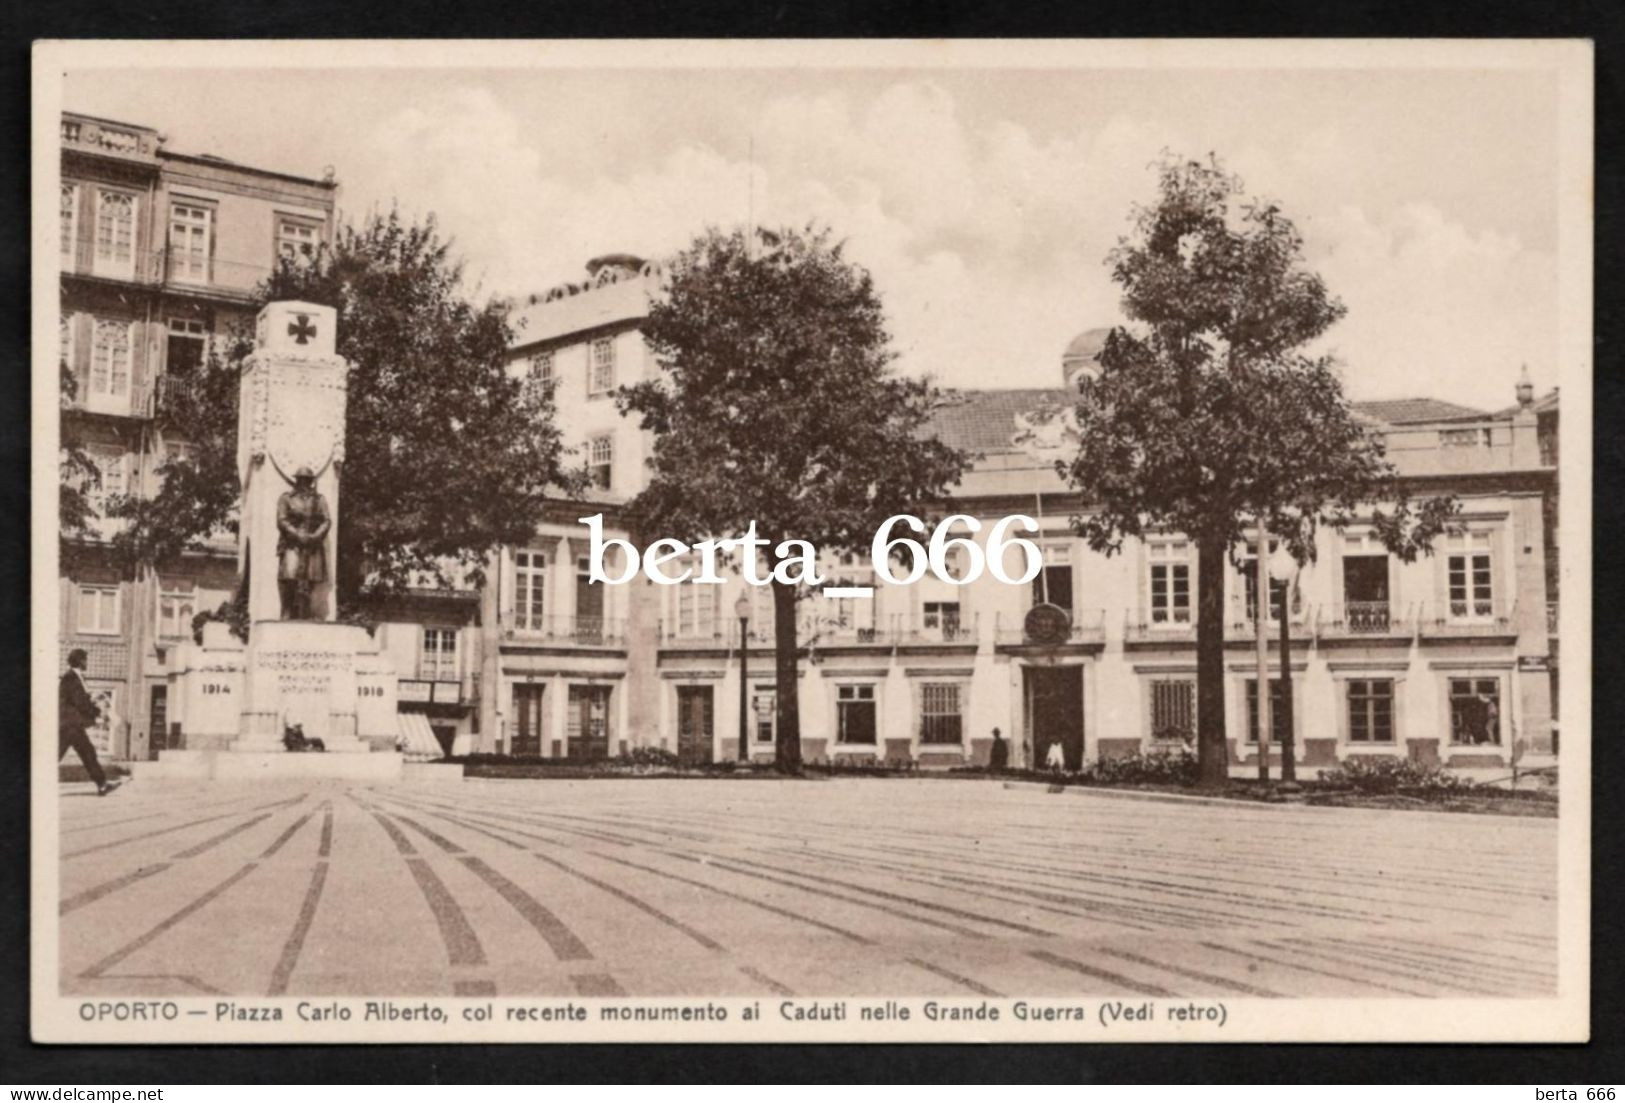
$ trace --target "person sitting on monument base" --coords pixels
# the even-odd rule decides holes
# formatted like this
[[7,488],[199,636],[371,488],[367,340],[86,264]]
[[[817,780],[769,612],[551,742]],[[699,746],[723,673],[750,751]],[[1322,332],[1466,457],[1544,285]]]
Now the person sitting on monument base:
[[294,473],[291,489],[282,494],[277,505],[278,548],[278,582],[282,620],[312,620],[311,595],[313,587],[328,580],[325,543],[330,527],[330,519],[325,500],[315,488],[315,475],[308,466],[302,466]]

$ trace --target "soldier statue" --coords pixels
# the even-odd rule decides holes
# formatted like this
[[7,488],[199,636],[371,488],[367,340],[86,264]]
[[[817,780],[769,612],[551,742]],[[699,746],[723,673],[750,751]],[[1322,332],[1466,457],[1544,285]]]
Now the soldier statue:
[[282,620],[313,620],[311,596],[313,587],[327,580],[326,539],[332,524],[325,499],[315,488],[316,476],[308,466],[300,466],[289,481],[292,487],[280,496],[277,507],[278,546],[278,584]]

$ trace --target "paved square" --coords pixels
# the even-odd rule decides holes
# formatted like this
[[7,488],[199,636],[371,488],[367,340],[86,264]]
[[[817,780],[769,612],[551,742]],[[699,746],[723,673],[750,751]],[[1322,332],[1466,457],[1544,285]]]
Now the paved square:
[[105,800],[65,785],[62,803],[61,979],[64,996],[266,995],[1003,996],[1530,996],[1555,994],[1555,820],[1145,800],[961,779],[453,781],[371,786],[335,783],[127,787]]

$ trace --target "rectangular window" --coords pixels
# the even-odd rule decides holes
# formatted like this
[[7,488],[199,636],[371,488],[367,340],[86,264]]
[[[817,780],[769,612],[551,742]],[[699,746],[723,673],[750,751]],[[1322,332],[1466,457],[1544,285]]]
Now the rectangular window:
[[458,681],[457,648],[457,629],[445,627],[423,627],[419,678],[440,681]]
[[718,607],[720,586],[689,582],[677,585],[677,633],[680,637],[694,639],[711,639],[717,636]]
[[1446,449],[1488,447],[1491,443],[1491,430],[1487,428],[1459,428],[1439,431],[1439,442],[1441,447]]
[[771,744],[775,741],[776,723],[776,689],[758,687],[752,699],[752,712],[755,719],[754,738],[757,743]]
[[[1243,582],[1245,607],[1244,612],[1245,619],[1249,622],[1256,620],[1257,584],[1256,545],[1250,542],[1245,548],[1238,570]],[[1270,578],[1269,583],[1269,619],[1273,622],[1279,622],[1286,598],[1287,582]],[[1272,541],[1271,549],[1272,555],[1276,547]]]
[[546,555],[538,551],[520,551],[515,553],[514,627],[520,631],[530,632],[543,630],[544,624],[543,614],[546,577]]
[[551,383],[554,379],[555,360],[553,351],[549,350],[537,353],[531,358],[530,365],[531,375],[538,383]]
[[1151,736],[1154,741],[1188,743],[1195,739],[1195,683],[1187,679],[1156,679],[1149,683],[1151,710],[1150,714]]
[[1449,696],[1451,727],[1451,743],[1457,745],[1499,745],[1501,741],[1500,728],[1500,682],[1498,678],[1450,678],[1449,683]]
[[[1032,582],[1032,604],[1036,605],[1048,603],[1057,606],[1070,613],[1073,606],[1072,569],[1070,563],[1058,563],[1046,562]],[[1047,558],[1053,551],[1046,551]]]
[[193,318],[170,317],[167,324],[166,372],[173,376],[194,376],[204,361],[207,338],[207,334],[203,321]]
[[613,338],[601,338],[592,342],[590,350],[589,395],[606,394],[615,387],[615,347]]
[[921,742],[928,744],[960,744],[962,740],[961,687],[956,683],[926,683],[921,686]]
[[1453,619],[1480,619],[1492,617],[1494,613],[1490,544],[1490,535],[1486,533],[1467,533],[1449,538],[1447,546],[1451,549],[1446,558],[1448,592],[1450,615]]
[[589,446],[589,455],[588,472],[593,485],[598,488],[608,490],[611,486],[613,461],[613,438],[610,434],[591,439]]
[[1149,605],[1152,625],[1187,625],[1191,623],[1191,591],[1188,555],[1189,543],[1184,541],[1154,542],[1147,548],[1150,561],[1149,586]]
[[576,616],[573,638],[582,642],[600,642],[605,629],[605,584],[591,581],[590,559],[584,556],[577,559],[576,588]]
[[119,589],[115,586],[79,586],[78,593],[77,627],[80,632],[90,634],[118,634],[120,626]]
[[[1284,741],[1287,731],[1282,706],[1282,686],[1279,679],[1270,679],[1270,737],[1273,742],[1279,743]],[[1247,729],[1247,743],[1257,744],[1259,723],[1258,718],[1257,679],[1246,679]]]
[[104,398],[129,398],[132,364],[131,326],[127,322],[100,319],[95,321],[90,377],[90,396]]
[[158,630],[161,637],[175,639],[191,637],[193,617],[198,610],[198,596],[195,588],[189,583],[165,582],[161,587],[158,597]]
[[875,688],[873,684],[839,685],[837,689],[838,727],[838,741],[842,743],[859,744],[874,744],[876,740],[876,717]]
[[104,515],[112,501],[128,492],[126,454],[119,451],[93,449],[87,455],[95,466],[98,479],[86,489],[86,498],[99,515]]
[[[59,320],[59,357],[62,364],[67,365],[70,371],[75,369],[75,321],[77,316],[64,313]],[[83,402],[83,394],[76,391],[77,401]]]
[[95,251],[95,269],[98,274],[128,277],[134,272],[134,230],[137,199],[133,194],[100,188],[97,193]]
[[279,257],[295,262],[309,260],[316,255],[319,242],[319,227],[314,223],[287,218],[279,218],[277,233],[277,250]]
[[944,639],[952,639],[957,637],[960,627],[960,606],[958,602],[925,602],[923,606],[922,619],[922,626],[930,633],[940,634]]
[[79,196],[78,185],[64,182],[61,186],[60,215],[60,253],[62,268],[66,271],[72,271],[74,267],[78,229],[78,214]]
[[1368,743],[1391,743],[1394,739],[1394,682],[1389,679],[1356,679],[1348,681],[1349,738],[1351,742]]
[[213,211],[207,207],[185,203],[174,203],[171,207],[169,242],[170,251],[169,266],[170,277],[179,281],[199,283],[208,281]]

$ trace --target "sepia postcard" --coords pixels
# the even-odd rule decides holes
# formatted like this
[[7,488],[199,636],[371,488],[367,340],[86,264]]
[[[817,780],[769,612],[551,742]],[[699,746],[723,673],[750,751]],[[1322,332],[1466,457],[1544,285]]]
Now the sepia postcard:
[[34,47],[32,1037],[52,1043],[1581,1041],[1589,1037],[1592,47],[1583,41],[44,41]]

